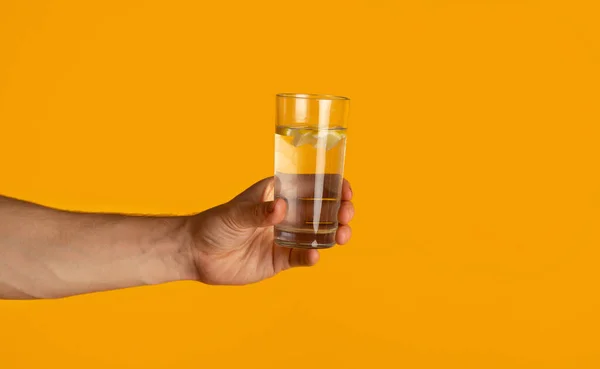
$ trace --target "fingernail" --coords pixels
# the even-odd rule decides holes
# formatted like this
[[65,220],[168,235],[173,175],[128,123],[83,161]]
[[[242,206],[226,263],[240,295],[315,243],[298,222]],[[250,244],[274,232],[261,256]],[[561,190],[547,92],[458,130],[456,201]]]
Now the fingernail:
[[271,201],[267,207],[267,211],[268,213],[272,213],[274,211],[275,207],[275,201]]
[[353,191],[351,185],[349,185],[350,195],[353,196]]

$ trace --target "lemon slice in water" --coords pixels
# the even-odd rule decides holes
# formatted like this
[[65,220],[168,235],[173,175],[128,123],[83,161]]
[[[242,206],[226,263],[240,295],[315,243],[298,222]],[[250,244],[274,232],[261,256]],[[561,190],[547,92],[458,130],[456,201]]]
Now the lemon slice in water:
[[336,146],[338,142],[345,138],[345,132],[340,130],[323,130],[319,131],[314,129],[306,128],[277,127],[276,133],[288,137],[292,137],[292,145],[295,147],[299,147],[305,145],[310,145],[315,148],[319,148],[323,147],[327,150],[329,150]]
[[324,131],[327,133],[323,136],[320,136],[316,145],[313,146],[320,147],[325,146],[325,150],[329,150],[336,146],[345,136],[344,132],[332,130],[330,131]]
[[312,130],[298,129],[293,132],[292,135],[293,138],[292,143],[295,147],[297,147],[308,144],[313,146],[317,144],[317,139],[316,132]]

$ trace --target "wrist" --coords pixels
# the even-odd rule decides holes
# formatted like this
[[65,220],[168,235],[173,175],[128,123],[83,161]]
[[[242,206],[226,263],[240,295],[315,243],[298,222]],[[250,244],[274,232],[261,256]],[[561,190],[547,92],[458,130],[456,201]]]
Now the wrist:
[[160,252],[166,275],[164,276],[156,276],[160,279],[157,283],[176,281],[191,280],[198,281],[198,274],[194,257],[192,237],[189,224],[189,217],[185,216],[174,217],[166,218],[166,222],[164,241],[164,252]]

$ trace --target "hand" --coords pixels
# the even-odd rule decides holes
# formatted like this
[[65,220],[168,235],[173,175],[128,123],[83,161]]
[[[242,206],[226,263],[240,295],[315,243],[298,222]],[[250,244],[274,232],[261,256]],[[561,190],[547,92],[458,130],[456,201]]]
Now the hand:
[[[191,251],[200,281],[209,284],[240,285],[261,281],[291,267],[312,266],[320,259],[318,249],[297,249],[282,247],[274,244],[273,225],[280,223],[286,215],[286,202],[282,199],[273,200],[274,194],[274,178],[270,177],[256,183],[229,202],[195,215],[189,219],[192,234]],[[342,200],[338,215],[339,227],[336,234],[336,243],[341,244],[347,243],[351,236],[351,230],[348,224],[354,214],[354,208],[351,201],[352,193],[348,180],[343,179]]]

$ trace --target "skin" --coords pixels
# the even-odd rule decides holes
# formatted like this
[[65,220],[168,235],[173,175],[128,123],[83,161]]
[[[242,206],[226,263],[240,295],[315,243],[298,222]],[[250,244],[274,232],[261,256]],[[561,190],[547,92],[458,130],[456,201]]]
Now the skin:
[[[0,299],[54,298],[143,285],[151,285],[180,280],[192,280],[215,285],[241,285],[258,282],[290,268],[315,265],[319,259],[319,250],[292,249],[274,245],[273,226],[282,221],[286,213],[286,202],[280,198],[273,201],[274,180],[271,176],[258,182],[228,202],[194,215],[187,216],[157,217],[67,212],[0,196]],[[350,240],[351,230],[348,224],[353,216],[352,191],[348,182],[343,180],[342,201],[338,215],[340,225],[336,234],[336,242],[343,245]]]

